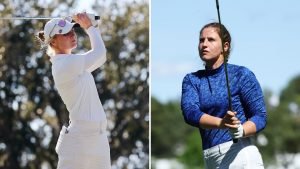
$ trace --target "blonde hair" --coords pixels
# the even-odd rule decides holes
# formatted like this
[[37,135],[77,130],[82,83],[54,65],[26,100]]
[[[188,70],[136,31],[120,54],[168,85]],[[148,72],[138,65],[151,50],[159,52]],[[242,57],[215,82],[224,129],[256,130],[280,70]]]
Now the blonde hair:
[[47,43],[45,40],[45,38],[44,31],[39,31],[37,35],[36,34],[36,38],[39,42],[41,47],[41,49],[46,49],[46,54],[51,57],[55,55],[55,51],[51,46],[50,41],[51,41],[50,39]]

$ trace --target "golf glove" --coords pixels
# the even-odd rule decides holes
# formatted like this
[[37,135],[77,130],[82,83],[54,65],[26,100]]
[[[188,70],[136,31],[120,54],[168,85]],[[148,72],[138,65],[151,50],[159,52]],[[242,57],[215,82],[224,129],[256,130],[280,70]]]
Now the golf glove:
[[243,137],[244,136],[244,132],[243,125],[241,124],[239,124],[238,128],[233,129],[229,129],[231,135],[233,139],[238,139]]
[[[88,16],[91,21],[92,25],[95,27],[99,26],[98,25],[98,21],[95,19],[95,15],[90,13],[87,13]],[[72,16],[68,16],[64,18],[66,20],[70,22],[72,22]]]
[[90,13],[87,13],[88,16],[91,21],[93,26],[96,27],[98,26],[98,22],[95,18],[95,15]]

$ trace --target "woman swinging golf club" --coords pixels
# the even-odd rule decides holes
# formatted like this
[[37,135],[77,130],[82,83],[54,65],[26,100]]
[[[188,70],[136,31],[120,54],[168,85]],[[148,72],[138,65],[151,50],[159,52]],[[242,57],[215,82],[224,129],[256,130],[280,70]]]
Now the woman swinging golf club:
[[[43,31],[40,31],[38,35],[43,44],[47,45],[47,54],[51,57],[52,67],[52,73],[56,87],[69,112],[70,124],[68,128],[63,126],[56,146],[56,150],[59,159],[58,164],[58,169],[109,169],[111,168],[110,159],[110,150],[107,136],[105,132],[107,123],[106,116],[99,98],[94,80],[91,72],[103,65],[106,60],[106,49],[99,30],[93,26],[92,22],[86,13],[79,13],[71,17],[76,23],[72,23],[66,19],[53,19],[47,22]],[[72,26],[79,24],[87,33],[90,39],[92,49],[86,53],[80,54],[72,54],[72,50],[77,47],[77,37]]]
[[[198,48],[200,57],[205,65],[205,69],[190,73],[184,77],[182,85],[182,93],[181,106],[185,121],[189,124],[199,129],[201,135],[205,168],[208,169],[264,169],[262,158],[260,153],[256,146],[251,141],[251,137],[265,128],[267,120],[267,113],[262,90],[253,72],[246,67],[232,64],[228,64],[228,77],[230,80],[232,103],[233,110],[228,111],[228,99],[225,74],[225,64],[230,54],[231,44],[231,35],[224,25],[215,22],[204,25],[200,31],[199,44]],[[233,143],[232,139],[239,139],[238,143]]]

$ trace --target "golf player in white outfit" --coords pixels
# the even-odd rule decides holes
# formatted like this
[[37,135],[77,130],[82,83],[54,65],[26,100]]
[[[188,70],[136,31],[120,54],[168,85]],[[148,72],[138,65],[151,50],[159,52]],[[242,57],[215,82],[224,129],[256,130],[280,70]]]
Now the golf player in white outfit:
[[44,43],[48,45],[47,53],[51,56],[52,69],[52,73],[56,87],[61,97],[69,112],[70,124],[68,127],[63,126],[56,146],[56,150],[59,159],[58,164],[58,169],[111,169],[110,154],[110,150],[107,136],[105,131],[107,123],[106,116],[99,98],[94,79],[91,72],[98,68],[106,62],[106,49],[100,33],[99,29],[93,26],[95,22],[90,20],[86,13],[78,13],[71,18],[86,31],[90,39],[91,46],[91,50],[82,54],[71,54],[72,50],[77,47],[77,39],[76,34],[73,29],[75,23],[71,23],[68,19],[53,19],[46,23],[43,31],[39,32],[39,37]]

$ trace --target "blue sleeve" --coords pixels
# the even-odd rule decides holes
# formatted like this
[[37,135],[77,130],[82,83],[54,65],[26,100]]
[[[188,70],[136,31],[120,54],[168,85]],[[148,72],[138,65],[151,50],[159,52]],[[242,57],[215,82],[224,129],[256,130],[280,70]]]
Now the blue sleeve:
[[259,83],[253,73],[247,69],[246,69],[241,80],[241,97],[245,110],[245,114],[248,119],[254,123],[255,123],[257,132],[258,132],[264,129],[266,125],[267,121],[267,117],[266,108],[264,101],[263,93]]
[[182,87],[181,107],[183,114],[185,122],[195,127],[199,127],[199,121],[203,114],[204,114],[200,109],[200,104],[199,99],[198,92],[194,85],[192,83],[189,76],[190,75],[186,75],[183,80]]

